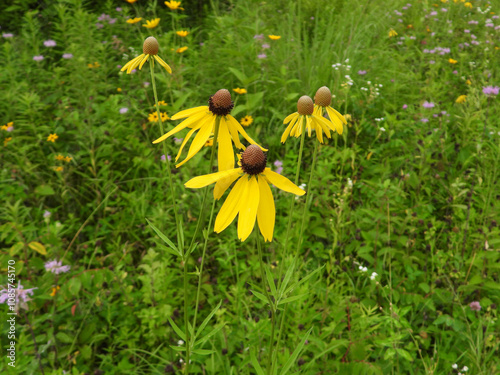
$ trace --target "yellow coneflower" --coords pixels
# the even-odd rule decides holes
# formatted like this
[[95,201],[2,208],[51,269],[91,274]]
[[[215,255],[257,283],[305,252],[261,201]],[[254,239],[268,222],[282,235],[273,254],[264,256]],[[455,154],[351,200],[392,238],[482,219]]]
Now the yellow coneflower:
[[456,64],[458,61],[452,58],[449,58],[448,62],[451,64]]
[[5,148],[12,139],[12,137],[8,137],[4,139],[4,146]]
[[467,98],[467,95],[461,95],[456,99],[456,103],[460,103],[459,104],[466,102]]
[[174,10],[179,9],[184,10],[184,8],[180,7],[181,3],[180,1],[164,1],[165,5],[171,9],[169,10]]
[[72,159],[72,157],[68,156],[67,155],[64,159],[64,161],[68,162],[69,163]]
[[388,34],[390,38],[391,38],[398,35],[398,34],[395,30],[391,28]]
[[162,122],[164,122],[170,119],[170,118],[167,114],[166,112],[161,112],[161,118]]
[[176,34],[181,37],[185,37],[190,33],[187,31],[177,31]]
[[138,17],[134,18],[128,19],[125,21],[130,24],[134,24],[140,22],[142,19],[142,17]]
[[55,171],[60,172],[61,172],[65,169],[63,168],[65,167],[59,166],[55,168]]
[[470,9],[474,8],[473,7],[472,3],[468,2],[464,3],[464,6]]
[[259,146],[251,145],[241,154],[239,163],[240,167],[202,176],[196,177],[188,181],[185,186],[189,188],[201,188],[216,182],[220,186],[217,194],[214,188],[214,195],[216,199],[220,198],[233,182],[236,182],[219,212],[215,222],[214,231],[219,233],[228,227],[238,215],[238,237],[241,241],[245,241],[252,231],[256,220],[261,233],[266,241],[272,241],[276,214],[273,196],[269,184],[273,185],[280,189],[301,196],[306,193],[288,179],[266,167],[266,156]]
[[149,29],[155,28],[159,24],[160,18],[156,18],[151,20],[146,20],[146,24],[141,25]]
[[50,134],[47,138],[47,141],[50,142],[56,143],[54,142],[58,139],[58,135],[56,133],[52,133],[54,134]]
[[[286,139],[290,136],[300,137],[303,132],[308,131],[308,135],[310,136],[313,129],[316,131],[316,135],[319,141],[323,144],[323,132],[331,139],[330,130],[334,131],[336,130],[331,122],[326,120],[324,117],[314,114],[314,104],[311,98],[307,96],[302,96],[297,103],[297,107],[298,111],[286,117],[283,123],[285,124],[289,123],[281,138],[281,142],[285,143]],[[305,119],[306,124],[303,123]]]
[[117,88],[117,92],[122,92],[122,89],[121,88]]
[[268,37],[272,40],[279,40],[281,37],[282,36],[274,35],[268,35]]
[[132,4],[136,2],[138,0],[125,0],[129,3]]
[[152,57],[171,74],[172,71],[169,65],[158,56],[159,45],[156,39],[152,36],[147,38],[144,42],[143,47],[143,54],[140,55],[126,63],[121,69],[121,71],[127,70],[127,75],[138,66],[140,71],[143,66],[150,56],[154,56]]
[[247,90],[243,88],[239,88],[239,87],[235,89],[232,90],[238,94],[246,94],[247,92]]
[[61,287],[57,286],[52,288],[52,293],[51,291],[50,296],[54,297],[56,293],[61,289],[59,288]]
[[472,83],[470,79],[467,79],[466,82],[467,85],[471,85]]
[[247,115],[240,120],[240,124],[246,127],[252,124],[253,123],[253,119],[252,116],[248,115]]
[[330,106],[332,98],[331,92],[329,88],[324,86],[318,89],[314,98],[315,104],[313,113],[319,117],[323,117],[325,110],[328,115],[331,122],[335,127],[331,130],[336,130],[339,134],[343,134],[343,125],[347,125],[347,122],[344,116]]
[[245,131],[235,118],[229,114],[234,105],[231,99],[231,95],[229,91],[225,89],[221,89],[209,98],[209,106],[201,106],[179,112],[171,117],[171,120],[186,119],[167,133],[153,142],[155,144],[163,141],[187,127],[191,128],[184,139],[175,160],[178,160],[184,147],[195,132],[198,132],[190,146],[187,157],[175,167],[179,167],[185,163],[197,154],[215,130],[215,123],[218,116],[220,120],[218,138],[218,164],[219,170],[226,170],[234,167],[234,155],[232,147],[232,141],[238,149],[245,149],[239,138],[240,133],[250,144],[257,144]]
[[148,115],[148,121],[151,122],[157,122],[158,120],[158,116],[157,112],[153,112]]
[[62,155],[60,154],[56,156],[55,159],[61,161],[65,159],[66,158]]
[[86,65],[90,68],[96,68],[100,67],[100,64],[97,62],[93,62],[95,63],[90,63]]
[[184,52],[189,48],[186,46],[182,47],[181,47],[176,50],[176,53],[182,53]]
[[162,100],[158,102],[158,105],[161,106],[167,106],[168,104],[163,100]]

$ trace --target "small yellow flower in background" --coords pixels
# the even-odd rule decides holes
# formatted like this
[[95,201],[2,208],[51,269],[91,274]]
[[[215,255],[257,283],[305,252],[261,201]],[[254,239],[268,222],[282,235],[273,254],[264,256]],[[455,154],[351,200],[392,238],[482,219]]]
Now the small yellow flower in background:
[[352,116],[349,114],[345,114],[344,117],[347,122],[348,120],[348,122],[352,120]]
[[467,99],[467,95],[461,95],[456,99],[456,103],[460,103],[458,104],[464,103]]
[[253,119],[252,116],[248,115],[247,115],[240,120],[240,124],[246,127],[252,124],[253,123]]
[[72,157],[68,156],[67,155],[64,159],[65,161],[69,163],[72,159]]
[[60,154],[56,156],[55,159],[61,161],[65,159],[66,158],[62,155]]
[[2,130],[4,130],[10,132],[14,130],[13,123],[14,125],[14,122],[10,122],[5,125],[2,125],[0,128]]
[[147,38],[144,42],[143,47],[143,54],[140,55],[126,63],[121,69],[121,71],[127,70],[127,75],[138,66],[140,71],[143,66],[150,56],[153,56],[154,59],[171,74],[172,71],[169,65],[158,56],[159,45],[156,39],[152,36]]
[[55,168],[55,171],[60,172],[61,172],[65,169],[63,168],[65,167],[59,166]]
[[52,288],[52,293],[51,291],[50,296],[53,296],[51,297],[55,296],[55,294],[61,289],[59,288],[61,287],[57,286]]
[[184,52],[189,48],[186,46],[182,47],[181,47],[176,50],[176,53],[182,53]]
[[204,147],[211,147],[213,144],[213,138],[209,138],[211,139],[208,139],[205,143]]
[[150,20],[146,20],[146,24],[141,25],[149,29],[155,28],[159,24],[160,18],[155,18],[157,19]]
[[4,147],[8,145],[7,144],[12,140],[12,137],[8,137],[4,139]]
[[473,6],[470,2],[466,2],[465,4],[464,2],[464,6],[470,9],[474,8],[473,7]]
[[121,88],[117,88],[117,92],[122,92],[122,89]]
[[398,34],[395,30],[391,28],[388,34],[390,38],[398,35]]
[[221,208],[215,222],[214,231],[220,233],[229,226],[238,214],[238,225],[237,229],[238,237],[241,241],[245,241],[251,233],[257,220],[259,229],[265,240],[270,242],[273,238],[276,211],[273,196],[269,184],[273,185],[282,190],[301,196],[306,192],[298,187],[288,179],[266,167],[267,156],[258,145],[250,145],[239,157],[239,167],[193,178],[184,185],[189,188],[201,188],[216,182],[219,186],[219,191],[214,190],[214,197],[219,200],[226,190],[236,181],[236,182]]
[[51,142],[56,143],[54,142],[58,139],[58,135],[55,133],[51,134],[50,134],[47,139],[48,142]]
[[170,119],[170,118],[167,114],[166,112],[161,112],[161,118],[162,122],[164,122]]
[[148,121],[151,122],[157,122],[158,120],[158,116],[157,112],[153,112],[148,115]]
[[441,0],[442,3],[446,3],[449,1],[447,0]]
[[408,24],[407,27],[407,29],[413,29],[414,28],[412,24]]
[[180,7],[181,3],[180,1],[165,1],[165,5],[172,10],[174,10],[179,9],[184,10],[184,8]]
[[282,36],[272,35],[268,35],[268,37],[272,40],[279,40],[281,37]]
[[181,37],[185,37],[190,33],[187,31],[177,31],[176,34]]
[[472,83],[470,79],[467,79],[466,82],[467,85],[471,85]]
[[447,61],[451,64],[456,64],[458,61],[452,58],[451,58]]
[[161,106],[167,106],[168,104],[164,101],[162,100],[158,102],[158,105]]
[[125,0],[129,3],[132,4],[136,2],[138,0]]
[[235,89],[232,90],[238,94],[246,94],[247,92],[247,90],[243,88],[239,88],[239,87]]
[[130,24],[134,24],[140,22],[142,19],[142,17],[138,17],[134,18],[128,19],[125,21]]
[[175,166],[179,167],[188,161],[198,153],[205,143],[215,131],[215,123],[218,116],[220,120],[220,123],[217,144],[218,144],[218,165],[219,171],[233,168],[235,162],[232,142],[238,149],[245,149],[239,138],[239,133],[251,144],[257,144],[245,131],[235,118],[230,113],[234,105],[231,99],[231,95],[229,91],[225,89],[221,89],[209,98],[209,106],[201,106],[179,112],[171,117],[172,120],[187,118],[170,131],[153,142],[155,144],[163,141],[187,127],[192,128],[185,137],[181,145],[175,160],[178,160],[184,147],[195,132],[198,132],[191,144],[186,158]]
[[90,68],[96,68],[100,67],[100,64],[97,62],[92,63],[94,64],[90,63],[86,65]]

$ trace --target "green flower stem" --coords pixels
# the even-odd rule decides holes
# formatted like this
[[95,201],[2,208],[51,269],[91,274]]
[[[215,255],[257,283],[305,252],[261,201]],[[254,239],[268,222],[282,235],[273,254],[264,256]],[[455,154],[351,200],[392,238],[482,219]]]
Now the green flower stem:
[[271,330],[271,334],[269,344],[269,351],[267,363],[267,375],[270,375],[273,365],[272,361],[273,355],[273,346],[275,330],[275,321],[276,323],[275,314],[275,307],[272,299],[268,292],[266,283],[267,277],[264,269],[264,265],[260,239],[258,227],[255,227],[256,240],[257,244],[259,260],[261,276],[262,287],[265,294],[268,300],[269,305],[271,309],[271,323],[272,327]]
[[[204,265],[205,258],[209,235],[212,225],[213,218],[215,207],[216,199],[213,199],[210,215],[209,222],[207,226],[207,231],[202,252],[202,258],[198,278],[198,282],[196,298],[195,310],[193,324],[193,329],[195,329],[196,325],[199,301],[200,293],[201,292],[202,276]],[[217,116],[215,122],[214,136],[210,161],[210,168],[209,173],[211,173],[212,168],[215,157],[215,152],[217,145],[218,136],[220,124],[220,116]],[[204,211],[209,188],[207,187],[205,191],[201,209],[195,233],[192,240],[190,248],[194,245],[194,242],[199,230],[203,216]]]
[[[307,208],[310,203],[312,194],[310,190],[316,164],[318,151],[320,146],[320,142],[318,140],[314,151],[312,164],[307,187],[308,187],[308,192],[306,197],[306,201],[303,209],[301,227],[299,233],[299,237],[297,241],[297,246],[295,254],[294,259],[291,266],[293,271],[297,262],[302,242],[302,238],[306,220],[307,212]],[[281,315],[280,326],[279,328],[275,356],[279,348],[281,337],[283,331],[284,323],[289,304],[286,304],[283,311]],[[274,370],[275,360],[273,360],[273,372]]]
[[[172,179],[170,162],[168,158],[166,143],[162,141],[163,151],[165,156],[166,168],[169,181],[170,189],[171,196],[176,224],[177,237],[179,250],[181,250],[184,254],[184,248],[182,238],[180,232],[180,223],[177,210],[174,187]],[[164,134],[163,124],[161,119],[161,115],[158,103],[158,99],[155,81],[154,72],[154,58],[149,59],[150,65],[151,77],[154,95],[156,108],[160,130],[160,136]]]
[[184,374],[189,374],[190,356],[191,343],[190,336],[189,327],[188,320],[189,322],[188,313],[188,277],[187,262],[187,256],[183,261],[183,269],[184,303],[184,321],[185,329],[186,343],[185,341],[186,347],[186,352],[185,367]]

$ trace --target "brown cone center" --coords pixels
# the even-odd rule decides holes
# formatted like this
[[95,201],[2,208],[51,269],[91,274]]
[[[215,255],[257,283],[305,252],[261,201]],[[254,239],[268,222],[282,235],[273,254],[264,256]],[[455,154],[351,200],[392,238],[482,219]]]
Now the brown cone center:
[[329,88],[325,86],[324,86],[320,88],[319,88],[316,93],[314,98],[315,104],[316,104],[323,107],[329,106],[331,104],[332,96],[331,92]]
[[216,115],[226,116],[230,113],[234,105],[232,101],[230,92],[226,89],[220,89],[215,94],[210,97],[209,102],[209,110]]
[[313,112],[314,108],[314,104],[312,100],[309,96],[303,96],[298,100],[297,105],[298,113],[301,115],[311,115]]
[[155,37],[150,36],[144,41],[143,46],[143,53],[146,54],[152,55],[156,55],[158,54],[159,46],[158,42]]
[[267,160],[267,155],[263,152],[259,146],[255,145],[249,145],[246,149],[241,156],[241,165],[244,172],[251,175],[261,174],[265,169]]

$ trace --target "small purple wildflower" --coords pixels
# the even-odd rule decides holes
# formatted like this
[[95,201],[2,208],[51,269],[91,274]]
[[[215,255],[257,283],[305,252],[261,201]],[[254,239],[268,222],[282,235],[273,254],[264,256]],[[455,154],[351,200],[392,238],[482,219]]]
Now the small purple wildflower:
[[493,27],[496,26],[492,23],[486,23],[485,26],[488,27]]
[[356,73],[358,73],[358,75],[364,75],[368,72],[365,70],[360,70]]
[[407,109],[408,107],[407,103],[406,105],[405,103],[402,107],[402,109]]
[[424,101],[424,104],[423,102],[422,107],[427,108],[434,108],[435,106],[436,105],[432,102]]
[[44,45],[47,47],[54,47],[56,46],[56,42],[53,40],[46,40],[48,41],[44,41]]
[[500,87],[496,86],[487,86],[482,88],[484,89],[482,90],[485,95],[490,95],[495,96],[499,94]]
[[475,20],[472,20],[467,23],[470,24],[473,25],[471,24],[477,25],[479,22]]
[[430,122],[429,121],[429,119],[425,118],[422,118],[420,121],[424,123]]
[[103,24],[99,23],[97,23],[95,24],[96,28],[101,29],[103,28]]
[[119,109],[120,114],[124,114],[128,112],[129,109],[126,107],[122,107],[121,109],[120,107],[120,111]]
[[70,59],[73,58],[73,54],[69,53],[66,53],[62,55],[62,58],[66,59]]
[[[6,303],[10,304],[15,301],[15,311],[17,312],[21,306],[24,310],[28,310],[27,302],[31,300],[28,295],[33,295],[33,290],[37,289],[39,288],[34,288],[26,289],[21,285],[19,280],[18,287],[14,290],[2,287],[3,288],[0,292],[0,303]],[[9,291],[14,292],[9,295]],[[14,296],[11,295],[14,294]]]
[[47,210],[45,210],[43,214],[43,217],[47,219],[51,217],[51,212]]
[[273,163],[276,168],[276,173],[281,174],[283,170],[283,162],[279,160],[277,160]]
[[265,36],[264,38],[264,34],[258,34],[254,35],[253,39],[260,40],[264,40]]
[[431,64],[435,64],[435,61],[434,60],[430,60],[429,63],[429,64],[433,65]]
[[122,10],[122,8],[121,7],[117,7],[115,10],[118,12],[121,12]]
[[[166,158],[164,154],[161,156],[161,161],[164,162],[166,161]],[[171,160],[171,156],[169,155],[168,154],[168,158],[169,162]]]
[[265,49],[271,48],[270,47],[270,45],[266,43],[264,43],[263,45],[262,43],[262,48]]
[[458,74],[458,72],[459,71],[455,70],[451,73],[456,74]]
[[71,267],[67,265],[66,266],[62,266],[62,261],[53,260],[45,263],[45,268],[47,272],[51,272],[57,275],[61,273],[65,273],[69,271]]
[[183,143],[181,142],[185,139],[184,138],[180,138],[174,137],[174,141],[176,144]]
[[481,310],[481,306],[479,301],[474,301],[469,304],[469,305],[472,311],[479,311]]
[[112,18],[108,20],[108,24],[112,24],[116,23],[117,19],[118,18]]
[[264,53],[260,54],[257,56],[259,59],[266,59],[267,57],[268,56]]
[[14,35],[11,33],[3,33],[2,36],[4,38],[12,38]]
[[441,10],[442,12],[446,12],[449,10],[446,8],[442,8]]
[[110,16],[104,13],[102,14],[98,17],[99,22],[100,21],[104,21],[110,19]]
[[148,81],[144,82],[143,83],[144,88],[145,87],[149,87],[150,83],[151,82],[146,82]]
[[36,61],[40,61],[44,60],[44,56],[42,55],[37,55],[33,57],[33,60]]

